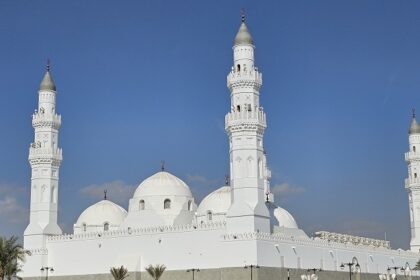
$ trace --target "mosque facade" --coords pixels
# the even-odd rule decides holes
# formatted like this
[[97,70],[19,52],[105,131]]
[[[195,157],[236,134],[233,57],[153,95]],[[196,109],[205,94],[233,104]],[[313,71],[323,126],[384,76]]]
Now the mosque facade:
[[243,18],[233,46],[233,65],[227,77],[227,86],[230,92],[231,104],[225,119],[225,127],[229,143],[230,176],[225,185],[213,191],[197,204],[188,185],[176,176],[164,170],[159,171],[143,181],[135,191],[127,210],[105,198],[83,211],[74,224],[74,233],[63,234],[57,221],[60,164],[62,160],[62,151],[58,144],[61,117],[56,111],[56,88],[49,66],[40,85],[38,107],[32,118],[35,137],[29,148],[29,162],[32,170],[31,179],[30,221],[24,233],[24,247],[32,252],[23,265],[22,278],[27,279],[39,279],[51,271],[49,277],[64,279],[109,279],[109,268],[123,265],[129,270],[131,279],[140,279],[145,276],[145,266],[163,263],[167,268],[166,279],[184,279],[194,269],[200,269],[203,277],[207,279],[242,279],[253,273],[260,275],[260,279],[278,279],[282,274],[314,268],[333,273],[341,271],[342,264],[350,264],[347,269],[357,275],[363,273],[375,275],[385,273],[389,267],[399,267],[396,273],[410,277],[416,273],[413,269],[420,256],[420,175],[420,128],[414,116],[409,131],[409,152],[405,154],[410,173],[405,185],[408,191],[411,226],[411,251],[391,249],[388,241],[323,231],[310,237],[303,231],[290,213],[275,203],[270,188],[271,175],[264,150],[264,132],[267,126],[265,113],[260,103],[260,91],[262,84],[262,76],[255,64],[254,54],[255,44]]

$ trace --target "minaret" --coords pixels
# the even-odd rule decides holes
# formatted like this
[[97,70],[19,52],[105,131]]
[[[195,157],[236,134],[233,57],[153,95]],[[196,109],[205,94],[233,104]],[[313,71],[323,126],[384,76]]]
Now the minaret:
[[38,108],[32,116],[32,123],[35,133],[34,142],[30,144],[29,153],[29,161],[32,170],[31,183],[30,222],[24,233],[24,245],[26,249],[43,248],[45,245],[45,238],[49,235],[63,234],[57,223],[59,169],[62,159],[62,151],[58,146],[58,130],[61,125],[61,116],[57,114],[55,109],[56,103],[56,87],[51,75],[49,62],[48,61],[46,72],[38,90],[39,96]]
[[232,204],[227,214],[227,224],[229,232],[270,232],[269,212],[265,204],[266,199],[265,188],[265,158],[263,144],[263,136],[266,125],[266,118],[262,108],[259,103],[260,88],[262,84],[262,76],[254,65],[254,43],[246,25],[244,16],[242,13],[242,22],[234,41],[233,52],[233,66],[227,77],[227,85],[230,91],[231,103],[231,108],[225,119],[225,129],[229,137],[230,149],[230,168],[232,192]]
[[408,164],[408,177],[405,181],[405,186],[408,192],[409,196],[410,219],[411,225],[411,236],[410,247],[412,251],[416,252],[420,252],[420,127],[416,120],[415,112],[413,109],[413,114],[411,124],[409,130],[409,152],[405,153],[405,159]]

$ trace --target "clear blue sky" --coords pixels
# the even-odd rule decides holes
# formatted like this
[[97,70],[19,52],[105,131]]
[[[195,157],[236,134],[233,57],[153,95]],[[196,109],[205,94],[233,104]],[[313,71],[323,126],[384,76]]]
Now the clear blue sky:
[[69,231],[83,209],[100,199],[102,189],[106,187],[110,198],[126,208],[132,191],[143,179],[159,170],[160,160],[165,159],[167,170],[187,181],[199,201],[207,193],[222,185],[224,176],[228,171],[228,154],[227,137],[224,131],[224,115],[230,109],[226,77],[232,62],[232,42],[240,23],[239,8],[246,9],[248,26],[255,40],[257,65],[263,74],[262,102],[268,118],[265,145],[273,175],[272,184],[276,192],[276,201],[294,215],[299,225],[308,233],[323,229],[382,238],[386,232],[394,248],[407,248],[409,241],[409,217],[407,196],[403,182],[407,172],[403,154],[407,149],[407,133],[411,108],[420,106],[420,1],[367,1],[158,1],[16,1],[0,1],[0,95],[2,103],[0,114],[0,234],[21,234],[28,220],[30,169],[27,160],[29,143],[34,139],[30,116],[37,104],[37,91],[48,56],[52,61],[52,72],[59,92],[57,110],[62,115],[63,123],[60,133],[60,144],[64,153],[59,194],[59,218],[64,230]]

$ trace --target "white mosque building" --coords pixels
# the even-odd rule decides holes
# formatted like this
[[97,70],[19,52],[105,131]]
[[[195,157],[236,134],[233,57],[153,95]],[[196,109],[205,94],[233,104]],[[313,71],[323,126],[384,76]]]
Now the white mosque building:
[[409,132],[410,151],[405,155],[408,164],[409,176],[405,183],[409,194],[409,205],[411,221],[411,251],[391,249],[388,241],[328,232],[318,232],[315,237],[310,237],[303,231],[290,213],[276,204],[270,190],[270,172],[264,150],[263,139],[266,126],[266,116],[260,103],[260,89],[262,85],[262,75],[254,63],[254,42],[243,17],[239,30],[234,40],[233,53],[233,65],[227,77],[227,86],[230,92],[231,104],[225,117],[225,127],[229,142],[230,177],[225,185],[208,194],[198,206],[188,185],[176,176],[163,170],[147,178],[139,185],[130,201],[127,210],[106,198],[89,207],[81,213],[74,225],[74,234],[63,234],[57,222],[59,182],[59,170],[62,159],[62,151],[58,139],[61,117],[56,111],[56,87],[48,67],[39,89],[39,104],[32,121],[36,136],[29,150],[29,161],[32,169],[31,184],[30,221],[24,233],[24,247],[32,252],[24,264],[22,275],[25,279],[37,279],[49,272],[49,277],[60,279],[109,279],[109,268],[123,265],[129,269],[131,279],[147,278],[144,268],[150,264],[164,264],[167,268],[163,279],[185,279],[192,269],[200,269],[200,276],[204,279],[242,279],[253,273],[261,279],[277,279],[286,273],[296,273],[313,267],[330,273],[330,279],[341,279],[339,275],[347,275],[339,268],[345,263],[355,273],[377,274],[381,274],[394,267],[397,274],[414,275],[413,269],[420,256],[420,128],[414,116]]

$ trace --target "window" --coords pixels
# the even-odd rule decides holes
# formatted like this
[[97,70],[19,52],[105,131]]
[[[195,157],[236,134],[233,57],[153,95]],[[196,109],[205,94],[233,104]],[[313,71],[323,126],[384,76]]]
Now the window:
[[109,223],[107,222],[105,223],[104,224],[104,231],[108,231],[109,229]]
[[240,66],[241,65],[237,64],[237,69],[238,73],[240,70]]
[[82,224],[83,232],[86,232],[87,228],[87,227],[86,223],[84,223]]
[[139,203],[139,210],[144,210],[145,208],[145,201],[144,200],[140,200]]
[[191,211],[192,211],[192,202],[190,199],[188,202],[188,210]]
[[413,152],[416,152],[416,146],[413,146]]
[[165,199],[164,202],[164,209],[170,209],[171,207],[171,200],[169,199]]
[[208,221],[212,221],[212,212],[211,211],[207,211],[207,219]]
[[417,173],[414,173],[414,178],[417,178]]

